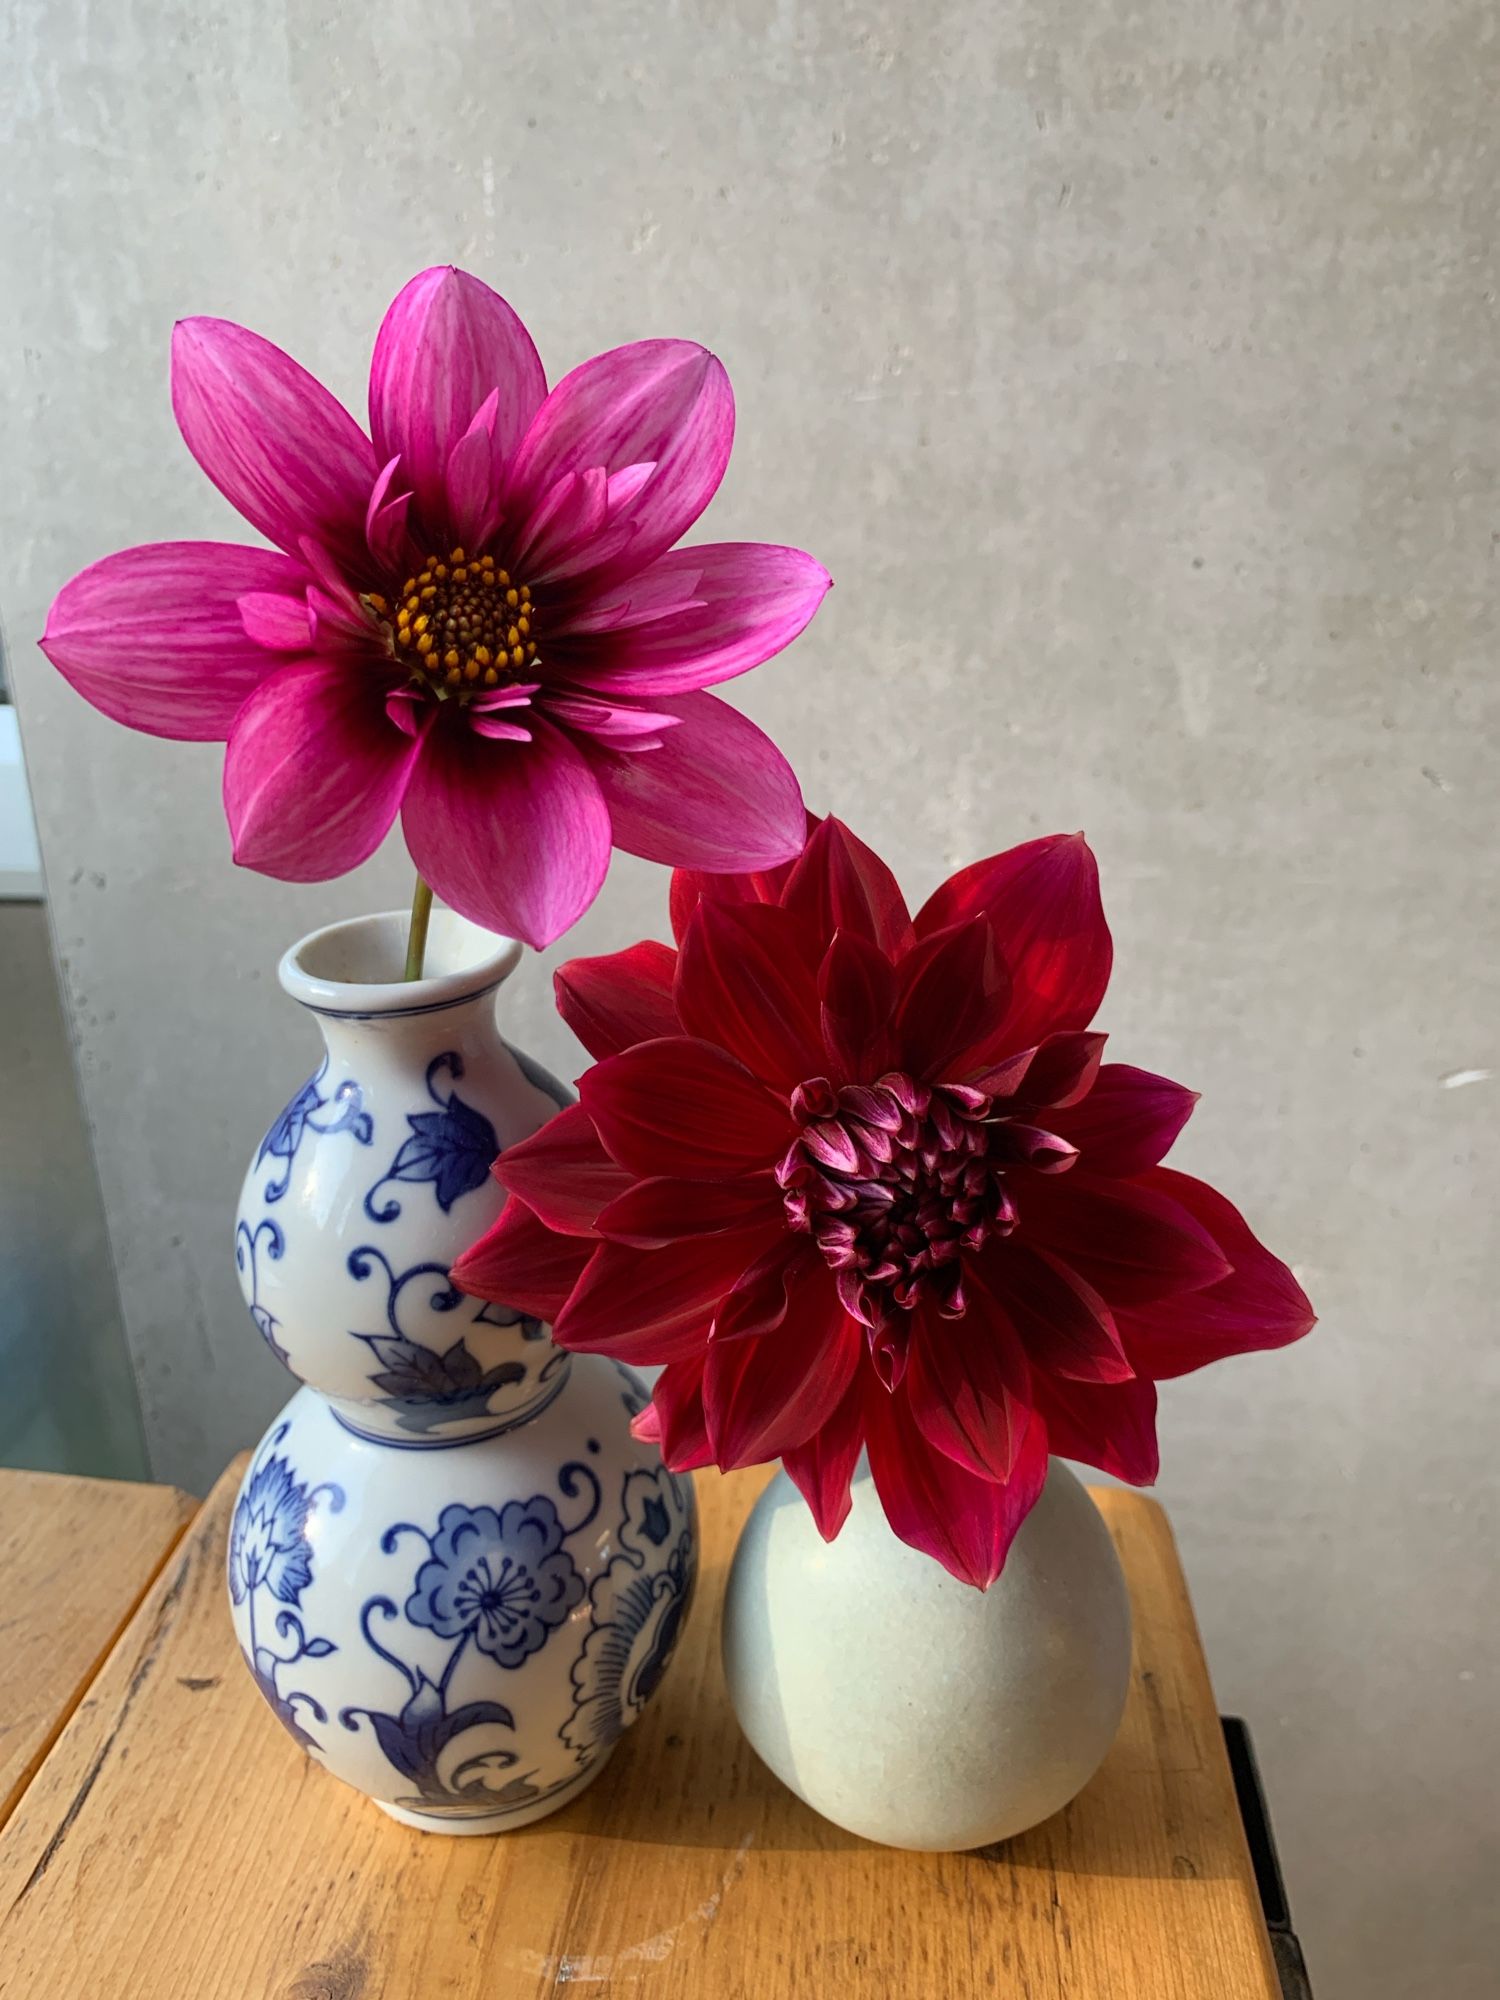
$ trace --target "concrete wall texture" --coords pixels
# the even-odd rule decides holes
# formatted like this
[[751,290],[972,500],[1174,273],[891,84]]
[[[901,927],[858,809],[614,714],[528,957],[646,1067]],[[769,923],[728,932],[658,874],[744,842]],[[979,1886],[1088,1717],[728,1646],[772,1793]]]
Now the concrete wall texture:
[[[1253,1719],[1320,2000],[1475,2000],[1496,1990],[1496,1477],[1497,721],[1497,25],[1482,0],[927,0],[592,0],[549,8],[266,0],[9,0],[4,14],[3,587],[64,976],[156,1470],[201,1488],[268,1417],[286,1388],[238,1303],[227,1227],[246,1152],[311,1059],[311,1031],[274,987],[278,952],[311,923],[407,895],[405,855],[388,850],[352,881],[296,892],[230,868],[214,751],[133,737],[88,711],[28,646],[56,586],[85,562],[135,539],[242,534],[177,442],[165,393],[168,329],[179,312],[228,314],[280,340],[362,411],[368,346],[386,301],[414,269],[450,257],[496,283],[528,318],[554,376],[600,346],[656,332],[696,335],[723,355],[739,392],[740,444],[711,532],[801,543],[829,563],[839,585],[802,645],[733,692],[788,747],[818,808],[838,806],[922,894],[954,864],[1043,831],[1085,826],[1098,850],[1120,954],[1105,1019],[1117,1055],[1183,1077],[1205,1093],[1177,1160],[1223,1184],[1299,1271],[1323,1317],[1305,1345],[1170,1386],[1163,1398],[1164,1478],[1224,1703]],[[665,878],[624,862],[564,955],[663,931]],[[555,1068],[579,1068],[534,960],[507,999],[510,1031]]]

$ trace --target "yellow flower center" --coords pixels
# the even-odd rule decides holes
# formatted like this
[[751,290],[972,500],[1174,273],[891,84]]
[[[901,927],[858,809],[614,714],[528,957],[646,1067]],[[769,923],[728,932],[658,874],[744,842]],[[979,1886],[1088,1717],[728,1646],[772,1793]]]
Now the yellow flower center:
[[471,558],[458,546],[446,558],[430,557],[404,583],[395,603],[378,593],[365,594],[361,601],[387,629],[395,656],[410,668],[414,678],[443,697],[466,696],[530,677],[537,664],[537,647],[533,635],[534,613],[528,586],[517,582],[487,554]]

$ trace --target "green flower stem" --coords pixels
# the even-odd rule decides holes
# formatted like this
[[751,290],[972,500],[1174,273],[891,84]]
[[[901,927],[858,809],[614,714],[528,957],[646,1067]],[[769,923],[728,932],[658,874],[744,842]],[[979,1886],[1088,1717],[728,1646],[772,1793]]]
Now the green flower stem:
[[432,889],[422,877],[418,874],[413,895],[404,977],[406,981],[419,980],[423,975],[429,921],[433,898]]

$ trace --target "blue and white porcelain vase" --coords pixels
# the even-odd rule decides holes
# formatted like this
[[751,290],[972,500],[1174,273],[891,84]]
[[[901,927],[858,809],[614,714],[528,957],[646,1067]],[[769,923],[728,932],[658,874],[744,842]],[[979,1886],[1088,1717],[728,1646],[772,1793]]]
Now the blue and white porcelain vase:
[[696,1557],[693,1494],[628,1427],[647,1392],[630,1370],[595,1356],[567,1356],[536,1319],[460,1294],[449,1280],[450,1264],[493,1220],[505,1197],[488,1171],[495,1156],[542,1125],[568,1093],[500,1037],[495,994],[522,951],[441,910],[433,915],[424,980],[402,983],[406,917],[396,912],[336,925],[308,936],[281,961],[281,986],[317,1017],[327,1054],[262,1141],[243,1186],[235,1251],[245,1299],[261,1336],[303,1385],[263,1438],[240,1490],[227,1557],[235,1631],[261,1692],[290,1734],[327,1768],[409,1826],[451,1833],[504,1832],[557,1810],[589,1785],[662,1677],[691,1598]]

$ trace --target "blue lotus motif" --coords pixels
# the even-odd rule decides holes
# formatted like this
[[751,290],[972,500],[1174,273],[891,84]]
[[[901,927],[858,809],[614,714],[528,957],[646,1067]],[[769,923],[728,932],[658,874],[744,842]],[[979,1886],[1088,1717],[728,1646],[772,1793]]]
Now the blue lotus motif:
[[[442,1212],[449,1212],[457,1200],[485,1183],[500,1147],[491,1121],[457,1095],[451,1085],[465,1074],[461,1054],[451,1050],[436,1057],[428,1068],[425,1082],[436,1111],[406,1114],[411,1133],[400,1146],[389,1169],[364,1197],[365,1214],[378,1223],[390,1222],[401,1214],[400,1202],[390,1197],[377,1205],[377,1197],[388,1182],[431,1183]],[[451,1080],[444,1096],[437,1080],[445,1074]]]
[[257,1468],[237,1504],[230,1535],[229,1574],[232,1597],[237,1604],[263,1586],[283,1604],[297,1605],[313,1574],[306,1534],[310,1508],[307,1490],[295,1480],[286,1458],[271,1457]]
[[543,1495],[528,1500],[510,1502],[499,1510],[450,1504],[441,1513],[428,1560],[421,1565],[404,1611],[408,1620],[450,1640],[471,1633],[476,1647],[510,1669],[538,1650],[584,1596],[584,1582],[564,1544],[564,1532],[554,1504]]

